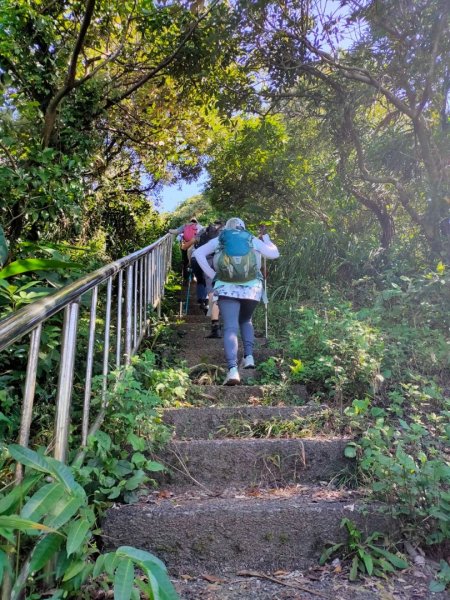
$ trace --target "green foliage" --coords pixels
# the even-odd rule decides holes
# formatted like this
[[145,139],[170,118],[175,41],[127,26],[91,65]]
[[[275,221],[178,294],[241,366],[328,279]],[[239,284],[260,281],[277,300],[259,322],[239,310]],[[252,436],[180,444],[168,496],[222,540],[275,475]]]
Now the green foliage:
[[440,560],[440,568],[436,576],[436,579],[430,582],[429,588],[431,592],[441,592],[446,590],[450,585],[450,567],[448,562],[444,560]]
[[9,252],[7,243],[5,235],[2,227],[0,225],[0,268],[5,264],[8,257]]
[[329,546],[322,554],[319,561],[322,565],[335,555],[342,556],[342,560],[350,565],[349,576],[349,581],[354,581],[361,577],[374,575],[380,577],[384,577],[400,569],[406,569],[408,565],[407,561],[400,555],[389,551],[379,543],[383,538],[383,534],[376,532],[364,539],[361,532],[351,520],[344,518],[341,522],[341,528],[345,527],[347,535],[347,541],[344,543],[329,543]]
[[359,442],[360,446],[359,465],[374,493],[388,503],[396,516],[404,521],[406,527],[412,530],[412,534],[428,544],[438,544],[448,539],[450,535],[450,496],[448,490],[448,483],[450,476],[450,468],[445,460],[444,449],[449,443],[450,429],[448,425],[448,409],[443,411],[441,416],[430,414],[428,421],[418,412],[414,413],[409,406],[407,417],[402,406],[406,397],[393,391],[390,395],[392,405],[383,410],[375,407],[371,411],[374,418],[373,424],[366,429]]
[[266,360],[261,362],[257,364],[256,370],[260,373],[261,377],[260,380],[261,384],[268,384],[277,381],[281,380],[281,375],[279,365],[277,359],[273,357],[271,357]]
[[294,362],[290,369],[290,377],[292,381],[306,383],[314,389],[332,394],[339,399],[364,395],[372,389],[379,371],[383,352],[383,343],[379,331],[366,322],[347,304],[331,301],[325,303],[321,310],[304,307],[290,313],[290,322],[287,328],[286,353]]
[[302,438],[311,437],[315,435],[333,434],[339,431],[339,424],[329,409],[323,409],[305,417],[295,416],[289,419],[281,419],[274,417],[266,420],[236,419],[232,419],[224,426],[217,431],[218,435],[224,437],[257,438]]
[[[88,503],[86,492],[75,480],[71,469],[58,461],[18,445],[11,445],[8,450],[12,458],[27,467],[25,477],[20,484],[0,496],[0,537],[4,540],[0,547],[0,585],[7,574],[12,584],[11,600],[19,600],[25,592],[35,594],[45,590],[43,574],[49,574],[49,567],[54,583],[52,589],[53,597],[79,597],[79,592],[86,584],[89,577],[97,578],[105,569],[111,577],[110,582],[113,586],[115,597],[120,599],[131,598],[132,588],[143,584],[134,571],[133,564],[142,569],[146,576],[152,595],[170,600],[176,600],[177,596],[168,578],[165,567],[154,555],[128,547],[122,547],[113,553],[101,554],[93,566],[93,556],[98,553],[94,540],[96,515]],[[13,570],[6,554],[17,556],[17,570]],[[28,556],[22,558],[22,548],[27,549]],[[46,483],[48,477],[52,478],[52,483]]]
[[[134,357],[131,365],[118,372],[110,373],[107,397],[107,412],[102,429],[88,439],[88,444],[83,463],[77,470],[79,479],[94,503],[102,508],[112,500],[128,503],[136,502],[144,491],[144,486],[155,482],[152,478],[153,474],[164,469],[161,464],[148,458],[148,454],[163,444],[170,438],[171,432],[162,422],[161,407],[173,405],[174,401],[184,399],[188,385],[188,375],[183,369],[157,369],[156,364],[156,357],[150,350],[146,350],[139,356]],[[102,402],[101,381],[98,381],[98,391],[94,393],[93,406]]]

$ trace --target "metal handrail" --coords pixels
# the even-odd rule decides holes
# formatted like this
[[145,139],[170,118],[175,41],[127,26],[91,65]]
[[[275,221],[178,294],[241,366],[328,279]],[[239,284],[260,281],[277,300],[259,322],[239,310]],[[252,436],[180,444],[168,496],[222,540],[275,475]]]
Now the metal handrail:
[[[95,271],[62,288],[56,292],[21,309],[0,321],[0,351],[4,350],[31,332],[23,398],[19,440],[20,445],[28,446],[32,419],[38,367],[42,328],[50,318],[64,310],[64,320],[62,325],[59,376],[56,392],[56,417],[54,429],[54,457],[64,462],[67,456],[74,371],[77,349],[78,325],[81,299],[91,292],[84,392],[81,445],[86,447],[88,435],[99,428],[105,412],[109,371],[130,364],[132,355],[136,352],[148,331],[147,307],[152,306],[161,317],[161,301],[164,296],[164,287],[171,264],[172,252],[172,236],[167,234],[152,244]],[[97,310],[100,287],[106,283],[106,293],[103,338],[99,348],[102,352],[102,367],[101,410],[90,427],[90,406],[96,339]],[[21,482],[22,476],[21,466],[17,465],[16,480]],[[113,317],[113,282],[117,288],[114,298],[116,309]],[[111,346],[111,338],[115,333],[115,350]]]
[[149,246],[148,246],[101,268],[67,285],[51,295],[35,301],[31,304],[0,320],[0,352],[14,341],[33,330],[36,326],[52,316],[85,293],[103,282],[129,265],[150,252],[165,240],[173,238],[169,233]]

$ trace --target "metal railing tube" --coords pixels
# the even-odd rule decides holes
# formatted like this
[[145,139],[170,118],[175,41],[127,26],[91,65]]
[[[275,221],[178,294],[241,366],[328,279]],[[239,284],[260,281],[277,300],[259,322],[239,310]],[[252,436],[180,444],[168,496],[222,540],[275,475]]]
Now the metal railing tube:
[[90,404],[92,381],[93,368],[95,335],[96,323],[96,312],[98,296],[98,286],[95,286],[92,291],[89,328],[88,347],[86,362],[86,367],[85,388],[83,408],[82,427],[82,447],[86,446],[87,442],[89,423]]
[[106,397],[109,367],[110,338],[111,309],[112,291],[112,278],[109,277],[107,285],[107,295],[105,319],[104,336],[103,366],[102,373],[102,406],[106,405]]
[[132,350],[132,304],[133,282],[133,265],[131,265],[127,268],[126,279],[125,313],[125,364],[129,365],[131,360]]
[[[24,393],[19,438],[19,444],[23,446],[28,446],[29,437],[32,419],[36,381],[42,326],[40,323],[31,333],[30,346],[28,358]],[[16,463],[16,483],[20,483],[23,478],[23,469],[21,463]]]
[[116,273],[126,268],[158,246],[162,245],[172,235],[168,234],[150,245],[91,273],[64,287],[52,294],[36,301],[26,306],[0,321],[0,351],[7,347],[14,341],[29,333],[40,323],[44,321],[75,301],[94,286],[100,284]]
[[116,337],[116,369],[119,369],[121,364],[121,345],[122,311],[122,301],[123,279],[123,271],[120,271],[118,275],[118,282],[117,305],[117,314]]
[[143,276],[144,262],[142,258],[139,261],[139,337],[140,339],[144,329],[143,306]]
[[57,409],[56,416],[54,457],[58,460],[65,462],[67,450],[70,421],[70,415],[73,375],[75,359],[79,305],[77,300],[66,307],[65,311],[61,344],[61,359],[56,403]]
[[138,262],[136,261],[134,265],[134,272],[133,295],[133,341],[132,348],[133,354],[137,347],[137,301],[138,297],[137,293],[138,279]]

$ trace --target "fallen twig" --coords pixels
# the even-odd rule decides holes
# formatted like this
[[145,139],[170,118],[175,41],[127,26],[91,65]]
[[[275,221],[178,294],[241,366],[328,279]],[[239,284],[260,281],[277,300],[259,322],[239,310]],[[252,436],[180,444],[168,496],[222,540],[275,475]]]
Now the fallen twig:
[[259,578],[266,579],[281,585],[294,588],[299,590],[325,599],[330,600],[329,596],[324,595],[320,592],[301,586],[302,585],[286,582],[284,581],[261,572],[253,571],[241,571],[237,573],[238,576],[253,577]]

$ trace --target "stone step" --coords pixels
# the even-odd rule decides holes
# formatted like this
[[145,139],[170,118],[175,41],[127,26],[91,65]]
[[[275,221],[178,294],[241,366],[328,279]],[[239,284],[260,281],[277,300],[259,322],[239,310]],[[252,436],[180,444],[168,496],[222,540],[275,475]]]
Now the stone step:
[[195,405],[218,405],[222,406],[257,405],[263,402],[267,405],[279,405],[280,403],[290,405],[301,405],[308,401],[309,397],[305,386],[295,384],[288,386],[284,386],[282,390],[278,393],[272,393],[267,386],[257,385],[244,385],[234,386],[212,385],[192,385],[189,390],[188,395],[188,401]]
[[[177,323],[176,327],[176,331],[180,333],[181,336],[189,334],[194,335],[198,335],[201,339],[201,333],[204,332],[206,336],[209,332],[211,327],[211,321],[209,317],[205,317],[204,319],[197,322],[191,322],[181,321]],[[255,331],[256,342],[262,345],[266,345],[267,341],[262,332]],[[223,325],[221,323],[221,328]]]
[[195,324],[208,322],[209,318],[205,316],[204,312],[199,309],[197,310],[195,314],[191,313],[187,315],[184,315],[182,318],[185,323],[193,323]]
[[302,439],[223,439],[179,441],[173,440],[157,458],[161,462],[169,468],[169,474],[165,476],[167,483],[177,486],[200,485],[209,490],[223,489],[231,485],[285,485],[296,482],[307,483],[322,481],[329,481],[341,473],[354,470],[354,462],[344,457],[344,449],[349,440],[342,438],[304,438]]
[[117,506],[108,510],[102,525],[103,537],[107,551],[123,545],[132,545],[155,554],[166,563],[170,572],[175,575],[219,574],[245,569],[273,572],[279,569],[289,570],[306,568],[318,560],[326,542],[346,541],[346,531],[340,528],[341,518],[346,517],[354,521],[365,536],[374,531],[392,531],[392,524],[373,507],[365,506],[357,494],[340,490],[294,486],[275,490],[241,490],[224,497],[191,496],[164,498],[164,493],[150,497],[147,503]]
[[[203,338],[200,340],[195,338],[188,341],[181,340],[181,355],[189,367],[199,364],[213,364],[226,367],[222,340],[218,339],[207,339]],[[274,353],[272,349],[261,347],[255,347],[254,354],[255,364],[257,365],[273,357]],[[247,373],[241,373],[241,377],[248,378],[253,373],[252,377],[257,378],[261,378],[260,371],[252,369],[246,369]],[[238,353],[239,361],[243,356],[242,348],[240,347]]]
[[256,426],[262,422],[275,419],[280,420],[291,420],[311,415],[320,410],[319,406],[310,405],[301,407],[289,406],[251,406],[229,407],[207,407],[185,408],[165,409],[163,415],[164,423],[174,428],[174,436],[179,439],[204,439],[229,436],[226,431],[220,436],[220,428],[227,430],[233,422],[238,420],[246,422],[251,426]]

